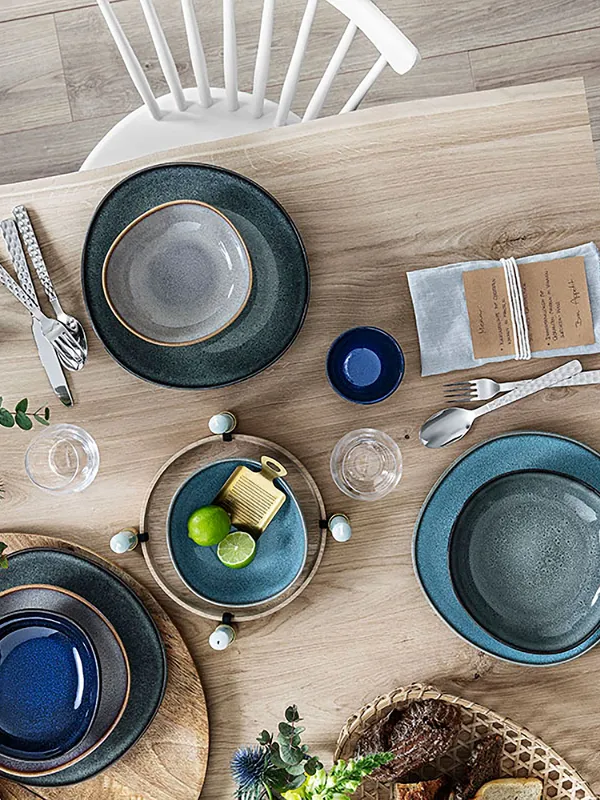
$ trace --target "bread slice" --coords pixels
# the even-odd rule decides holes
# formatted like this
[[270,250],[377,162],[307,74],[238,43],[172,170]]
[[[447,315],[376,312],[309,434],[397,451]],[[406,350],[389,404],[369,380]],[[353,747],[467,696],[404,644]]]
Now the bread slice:
[[478,790],[474,796],[475,800],[540,800],[543,786],[542,781],[537,778],[504,778],[490,781],[486,783]]
[[445,786],[447,782],[445,778],[437,778],[437,779],[412,783],[397,783],[394,787],[394,800],[433,800],[438,797],[441,789]]

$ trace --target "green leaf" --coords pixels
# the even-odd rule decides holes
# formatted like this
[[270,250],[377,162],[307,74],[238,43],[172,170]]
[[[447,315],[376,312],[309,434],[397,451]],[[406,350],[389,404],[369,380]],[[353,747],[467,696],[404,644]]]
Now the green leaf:
[[293,778],[289,783],[289,788],[292,789],[298,788],[303,784],[305,780],[305,777],[304,772],[303,774]]
[[0,425],[9,428],[14,426],[15,422],[13,417],[11,413],[7,410],[3,408],[0,408]]
[[50,418],[50,409],[47,407],[45,407],[44,412],[44,418],[47,422]]
[[45,418],[40,416],[40,415],[36,413],[33,415],[35,420],[40,424],[44,426],[48,426],[50,424],[49,423]]
[[294,735],[294,727],[286,722],[281,722],[278,727],[280,734],[286,737],[290,737]]
[[0,407],[1,407],[3,402],[3,398],[1,396],[0,398]]
[[24,413],[27,411],[28,405],[28,400],[29,399],[25,398],[18,402],[15,408],[15,412],[18,413],[19,411]]
[[288,765],[287,770],[288,773],[293,776],[304,775],[305,771],[304,766],[304,762],[296,765]]
[[296,705],[292,705],[287,708],[285,712],[285,717],[287,721],[291,723],[299,721],[300,719],[299,713]]
[[5,543],[0,542],[0,569],[4,569],[8,568],[8,561],[6,557],[3,553],[7,546]]
[[304,755],[300,749],[291,746],[287,744],[280,744],[280,755],[284,762],[289,765],[296,765],[301,763],[304,759]]
[[272,741],[272,736],[267,730],[263,730],[257,739],[258,742],[262,745],[269,745]]
[[21,429],[25,430],[29,430],[34,426],[31,420],[22,410],[18,410],[15,415],[15,420],[17,424]]

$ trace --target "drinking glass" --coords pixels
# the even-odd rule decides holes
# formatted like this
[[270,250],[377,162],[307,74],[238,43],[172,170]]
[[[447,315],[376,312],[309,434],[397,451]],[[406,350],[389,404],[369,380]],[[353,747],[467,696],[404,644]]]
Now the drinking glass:
[[34,438],[26,451],[25,460],[26,473],[32,482],[41,489],[57,494],[64,494],[82,491],[91,484],[98,472],[100,459],[98,447],[92,436],[80,427],[68,424],[58,424],[47,427]]
[[382,498],[396,487],[402,475],[402,459],[400,449],[394,440],[384,432],[369,428],[363,428],[347,434],[338,441],[331,455],[330,466],[332,476],[339,489],[347,495],[356,499],[373,501]]

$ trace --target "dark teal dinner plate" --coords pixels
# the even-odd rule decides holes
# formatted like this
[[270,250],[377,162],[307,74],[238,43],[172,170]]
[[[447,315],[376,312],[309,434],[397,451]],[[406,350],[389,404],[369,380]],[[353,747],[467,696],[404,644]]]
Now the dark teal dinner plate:
[[142,735],[154,717],[162,700],[166,684],[167,670],[165,650],[154,622],[138,598],[118,577],[92,562],[64,551],[47,548],[36,548],[20,551],[9,556],[9,567],[0,574],[0,590],[32,584],[50,585],[70,591],[87,600],[111,622],[122,642],[128,657],[131,674],[131,687],[127,706],[117,726],[101,745],[79,762],[51,775],[11,779],[38,786],[63,786],[89,779],[117,761]]
[[[228,170],[207,165],[183,163],[154,166],[130,176],[113,188],[98,206],[89,227],[82,255],[82,278],[84,298],[94,329],[108,351],[122,366],[139,377],[167,387],[194,389],[222,387],[251,377],[274,363],[294,341],[304,321],[309,299],[309,274],[306,253],[298,231],[283,207],[267,192],[251,180]],[[184,347],[165,347],[142,340],[123,326],[111,311],[102,290],[102,268],[106,255],[117,236],[135,219],[149,210],[166,202],[185,199],[205,202],[221,211],[237,228],[249,251],[253,272],[253,286],[248,302],[239,317],[221,332],[208,340]]]
[[206,466],[187,479],[173,498],[168,519],[168,545],[174,565],[183,581],[197,595],[222,607],[254,606],[277,597],[291,585],[301,572],[307,557],[307,533],[305,523],[297,502],[284,480],[276,479],[276,486],[287,494],[286,501],[258,540],[255,558],[248,566],[237,570],[224,566],[217,557],[217,547],[200,547],[188,537],[187,523],[189,516],[197,509],[212,502],[224,484],[238,466],[245,465],[260,472],[260,463],[246,459],[226,459]]
[[[526,498],[528,519],[537,518],[530,532],[537,541],[519,544],[521,555],[504,549],[508,539],[502,537],[501,528],[515,523],[514,510],[510,503],[499,518],[482,522],[478,515],[488,513],[490,499],[483,488],[507,474],[525,471],[560,473],[583,487],[585,498],[572,492],[574,513],[591,516],[596,510],[589,493],[600,493],[600,455],[584,444],[558,435],[533,432],[518,432],[497,437],[476,446],[454,462],[433,487],[421,510],[415,528],[413,555],[416,575],[431,605],[457,634],[481,650],[511,662],[532,665],[551,665],[577,657],[600,641],[600,631],[593,616],[586,612],[583,626],[572,594],[578,591],[577,570],[582,585],[600,584],[598,547],[590,543],[588,526],[578,524],[578,530],[567,533],[564,527],[565,510],[551,523],[547,515],[557,514],[548,497],[541,498],[539,486],[532,499],[530,486]],[[504,593],[486,594],[493,586],[484,586],[481,580],[489,580],[491,563],[506,569],[525,558],[531,567],[537,560],[539,575],[531,574],[527,582],[542,591],[549,605],[555,608],[555,615],[545,613],[538,621],[531,619],[517,624],[513,608],[498,608],[497,601],[508,602]],[[463,550],[471,546],[468,527],[461,528],[459,549],[449,558],[451,537],[464,510],[468,514],[467,525],[476,525],[477,548],[487,534],[484,526],[491,526],[492,539],[482,543],[490,563],[482,566],[480,554]],[[531,596],[529,585],[523,585],[519,592],[513,575],[511,580],[516,602],[525,610],[528,602],[535,604],[539,615],[542,598]],[[554,605],[562,593],[561,580],[568,580],[570,614]],[[477,594],[487,598],[502,618],[502,630],[477,598]],[[568,547],[576,547],[578,555],[587,554],[591,563],[579,563],[567,554]],[[462,569],[461,601],[453,584],[452,567],[456,575]],[[554,526],[549,536],[537,517],[542,505],[546,524]],[[500,484],[500,498],[510,489],[516,501],[514,486]],[[595,605],[597,599],[588,592],[584,602]],[[468,505],[481,489],[482,494],[474,507]],[[575,636],[564,629],[570,625],[579,628]],[[554,541],[566,535],[575,539]],[[466,606],[476,604],[472,615]],[[464,586],[471,577],[476,585]],[[560,564],[559,550],[567,563]],[[600,528],[599,519],[596,523],[596,537]],[[551,597],[553,584],[556,597]]]

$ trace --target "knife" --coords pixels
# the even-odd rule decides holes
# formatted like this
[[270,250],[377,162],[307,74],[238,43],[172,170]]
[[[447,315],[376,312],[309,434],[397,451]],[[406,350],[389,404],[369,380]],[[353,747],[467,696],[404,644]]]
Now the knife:
[[37,347],[40,360],[44,368],[49,381],[56,395],[65,406],[73,406],[73,399],[58,356],[53,346],[46,338],[43,334],[40,322],[34,319],[32,326],[33,337]]
[[[33,318],[32,331],[41,362],[46,372],[49,381],[56,395],[65,406],[73,406],[73,399],[58,356],[53,346],[44,335],[39,321]],[[22,288],[31,298],[34,303],[39,307],[39,303],[29,270],[16,225],[12,219],[0,221],[0,231],[5,241],[10,256],[14,264],[16,273]]]

